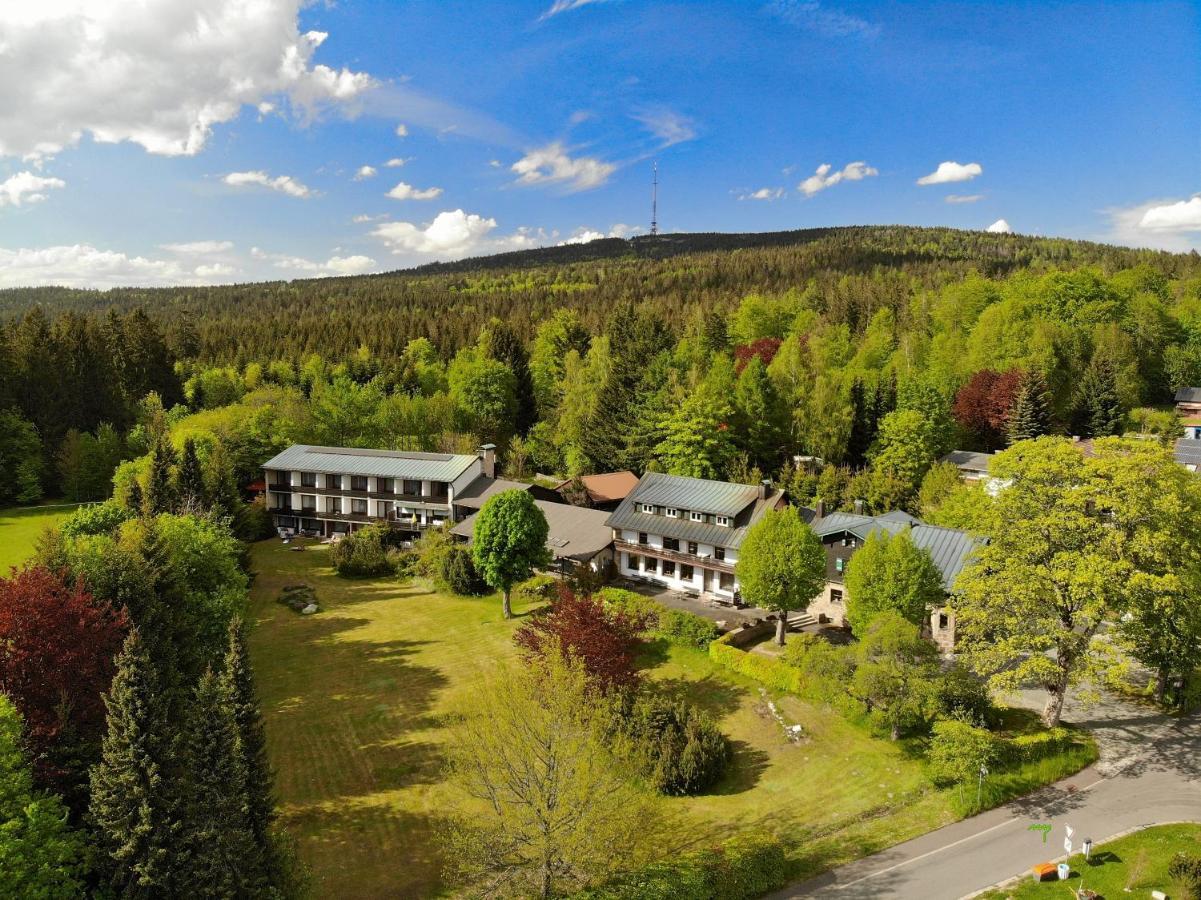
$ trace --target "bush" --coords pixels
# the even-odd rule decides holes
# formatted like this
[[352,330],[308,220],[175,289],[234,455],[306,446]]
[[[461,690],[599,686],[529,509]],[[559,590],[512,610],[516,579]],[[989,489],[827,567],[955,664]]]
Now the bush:
[[580,900],[749,900],[783,887],[789,878],[783,843],[771,838],[742,838],[718,847],[697,851],[620,876],[604,886],[575,895]]
[[1002,753],[1006,762],[1013,764],[1027,763],[1061,754],[1077,740],[1073,732],[1063,727],[1058,727],[1029,734],[1020,735],[1005,742]]
[[727,738],[710,718],[689,703],[651,694],[634,695],[627,692],[615,705],[613,723],[618,753],[630,759],[644,778],[660,793],[677,796],[697,794],[717,781],[725,771],[732,752]]
[[409,578],[418,573],[419,562],[417,554],[411,550],[392,549],[388,551],[388,558],[398,579]]
[[416,558],[416,573],[420,575],[440,582],[445,566],[445,558],[457,544],[454,538],[445,529],[429,529],[417,540],[413,548]]
[[395,573],[394,565],[388,554],[393,532],[385,522],[374,523],[347,535],[332,545],[330,555],[331,563],[338,574],[344,577],[375,577]]
[[671,609],[663,609],[657,614],[658,623],[653,633],[673,643],[705,649],[713,641],[718,639],[721,634],[715,622],[689,612]]
[[133,517],[133,513],[112,499],[102,503],[80,507],[70,514],[60,525],[60,531],[66,537],[76,537],[86,535],[95,535],[110,534],[124,522]]
[[978,776],[981,766],[991,766],[998,754],[997,740],[986,730],[956,719],[944,719],[936,722],[933,727],[933,735],[928,752],[928,760],[931,777],[936,783],[962,785]]
[[234,519],[234,530],[239,539],[248,542],[253,542],[272,537],[275,533],[272,516],[266,505],[265,495],[260,495],[250,502],[240,506]]
[[657,627],[659,614],[664,611],[664,607],[652,599],[636,592],[619,588],[606,587],[597,594],[608,609],[625,615],[640,622],[643,630],[652,630]]
[[480,596],[489,592],[489,588],[475,568],[470,551],[461,546],[452,546],[441,557],[441,570],[438,577],[439,584],[447,590],[461,596]]
[[800,693],[805,683],[802,674],[798,669],[774,658],[742,651],[732,646],[723,638],[709,644],[709,656],[716,663],[778,690],[794,693]]
[[1191,900],[1197,900],[1201,895],[1201,858],[1181,852],[1177,852],[1169,863],[1167,873],[1169,877],[1178,888],[1172,894]]
[[979,727],[992,727],[996,722],[996,713],[987,684],[981,679],[959,664],[954,664],[941,675],[936,683],[934,700],[939,717],[958,720]]
[[542,574],[537,574],[513,587],[512,596],[514,600],[528,606],[551,600],[556,596],[558,582],[553,576]]

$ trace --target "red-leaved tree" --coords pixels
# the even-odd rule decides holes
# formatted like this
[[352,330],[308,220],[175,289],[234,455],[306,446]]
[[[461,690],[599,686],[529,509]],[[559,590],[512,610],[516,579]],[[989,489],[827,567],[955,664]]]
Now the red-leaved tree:
[[574,593],[565,585],[560,585],[558,598],[548,610],[534,615],[518,629],[513,639],[527,657],[541,657],[552,651],[572,656],[581,661],[587,674],[603,691],[635,684],[638,679],[634,666],[633,655],[640,624],[625,614],[607,611],[599,598]]
[[28,740],[42,777],[52,782],[62,774],[48,757],[54,757],[59,739],[69,735],[72,741],[86,742],[96,740],[105,726],[105,709],[101,696],[107,691],[115,671],[114,658],[120,648],[128,625],[124,610],[114,610],[108,603],[95,600],[79,582],[39,566],[14,571],[9,579],[0,578],[0,692],[10,697],[25,719]]
[[1002,373],[987,369],[976,372],[957,392],[954,403],[953,412],[958,423],[977,437],[982,449],[993,451],[1005,448],[1007,441],[1006,429],[1010,412],[1023,377],[1023,370],[1015,368]]
[[781,338],[765,337],[756,340],[749,344],[736,346],[734,353],[736,373],[740,374],[753,357],[758,356],[766,367],[772,362],[782,343]]

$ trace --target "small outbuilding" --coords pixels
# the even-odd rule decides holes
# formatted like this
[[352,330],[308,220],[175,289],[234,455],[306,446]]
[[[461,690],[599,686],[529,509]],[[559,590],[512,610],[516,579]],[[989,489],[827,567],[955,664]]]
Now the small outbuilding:
[[[607,571],[613,560],[613,536],[611,528],[606,524],[609,516],[607,511],[536,499],[534,504],[541,510],[547,521],[549,531],[546,545],[553,555],[555,569],[566,574],[578,566],[586,566],[599,573]],[[479,513],[475,513],[453,527],[450,533],[470,544]]]

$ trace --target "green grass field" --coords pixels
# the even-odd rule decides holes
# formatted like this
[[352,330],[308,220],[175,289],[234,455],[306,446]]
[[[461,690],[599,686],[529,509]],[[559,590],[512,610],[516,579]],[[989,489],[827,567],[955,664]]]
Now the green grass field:
[[57,524],[75,509],[75,505],[51,506],[41,506],[0,509],[0,574],[7,576],[10,567],[19,565],[27,560],[34,552],[36,541],[46,527]]
[[1172,898],[1187,896],[1168,878],[1167,868],[1172,856],[1179,851],[1195,856],[1201,855],[1201,824],[1180,824],[1152,827],[1094,847],[1088,862],[1080,853],[1067,860],[1072,869],[1068,881],[1036,883],[1029,878],[1008,889],[991,891],[981,896],[983,900],[1021,900],[1070,896],[1070,891],[1083,887],[1105,898],[1117,898],[1128,894],[1147,898],[1152,890],[1162,891]]
[[[452,799],[441,778],[446,716],[466,706],[502,665],[516,657],[511,637],[520,620],[503,621],[498,598],[460,598],[437,593],[418,582],[338,579],[327,565],[325,547],[294,552],[276,540],[254,546],[253,631],[251,642],[284,819],[312,873],[317,897],[429,896],[444,891],[436,832]],[[746,832],[775,832],[795,848],[790,862],[799,878],[916,836],[955,818],[949,793],[930,789],[914,747],[874,738],[836,713],[788,696],[776,700],[788,721],[804,726],[804,741],[792,743],[768,712],[758,686],[714,666],[703,651],[654,644],[642,655],[647,674],[698,702],[718,718],[735,746],[735,761],[725,779],[704,797],[661,799],[682,849],[712,844]],[[323,612],[304,618],[275,602],[281,586],[303,580],[315,586]]]

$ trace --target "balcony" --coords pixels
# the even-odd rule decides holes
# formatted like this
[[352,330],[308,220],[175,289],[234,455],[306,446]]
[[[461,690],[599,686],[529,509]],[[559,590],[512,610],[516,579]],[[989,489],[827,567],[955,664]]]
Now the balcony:
[[617,551],[669,560],[684,564],[732,574],[736,571],[732,562],[688,553],[620,539],[614,539],[614,546]]

